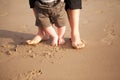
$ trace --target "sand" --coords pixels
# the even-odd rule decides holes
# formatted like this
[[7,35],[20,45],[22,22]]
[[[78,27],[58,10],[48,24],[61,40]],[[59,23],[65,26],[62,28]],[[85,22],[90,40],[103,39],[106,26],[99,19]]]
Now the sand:
[[82,39],[86,41],[86,48],[77,50],[72,48],[70,40],[69,41],[70,35],[70,27],[68,23],[67,28],[65,35],[66,44],[61,46],[55,47],[50,46],[50,44],[51,40],[43,41],[37,45],[31,46],[33,45],[26,45],[24,42],[28,39],[30,39],[34,37],[37,32],[37,28],[34,24],[35,19],[33,13],[32,9],[29,8],[28,0],[0,0],[1,5],[0,6],[0,80],[120,80],[120,17],[120,0],[83,0],[83,9],[79,12],[81,12],[80,17],[80,34]]

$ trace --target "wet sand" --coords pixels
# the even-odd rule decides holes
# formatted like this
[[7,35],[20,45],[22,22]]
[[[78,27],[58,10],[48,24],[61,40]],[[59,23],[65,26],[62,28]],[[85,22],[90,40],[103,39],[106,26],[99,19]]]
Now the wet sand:
[[67,29],[65,35],[66,44],[61,46],[55,47],[50,46],[50,44],[51,40],[43,41],[37,45],[34,46],[30,45],[26,45],[24,42],[28,39],[30,39],[34,37],[37,32],[37,28],[38,27],[34,26],[35,20],[32,9],[29,8],[28,0],[10,0],[12,1],[6,0],[0,0],[1,3],[0,8],[0,80],[120,80],[120,26],[120,17],[119,19],[120,13],[120,0],[107,0],[102,1],[94,0],[83,0],[83,9],[81,10],[80,19],[80,30],[81,38],[86,41],[86,48],[77,50],[72,48],[70,40],[69,41],[70,35],[70,29],[69,25],[67,25]]

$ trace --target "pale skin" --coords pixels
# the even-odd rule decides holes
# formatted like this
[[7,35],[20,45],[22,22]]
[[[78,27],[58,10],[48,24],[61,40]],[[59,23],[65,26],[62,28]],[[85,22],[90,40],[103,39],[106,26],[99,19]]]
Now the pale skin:
[[[66,27],[65,26],[58,28],[57,27],[58,35],[57,34],[55,30],[52,26],[49,26],[44,29],[39,27],[38,28],[38,32],[36,36],[31,40],[27,40],[27,42],[26,40],[27,44],[34,44],[32,45],[37,44],[42,40],[46,40],[49,39],[49,35],[52,39],[52,41],[51,45],[54,46],[60,45],[65,43],[64,36]],[[34,12],[36,12],[34,8],[33,10],[36,17],[36,13]]]
[[79,49],[77,48],[81,48],[85,47],[85,45],[80,38],[79,29],[79,20],[80,22],[79,17],[80,13],[80,9],[76,9],[70,10],[71,9],[67,10],[69,20],[71,28],[71,37],[72,45],[73,47]]
[[[80,22],[79,17],[80,13],[80,9],[75,9],[73,10],[67,10],[69,20],[71,28],[71,39],[73,48],[80,49],[80,48],[84,48],[85,46],[85,42],[84,44],[80,37],[79,30],[79,20]],[[44,40],[48,39],[48,35],[45,31],[38,28],[38,34],[31,40],[27,40],[27,43],[30,44],[38,43],[42,40]],[[64,27],[60,29],[58,29],[58,42],[56,38],[55,37],[55,41],[53,37],[52,45],[63,44],[65,43],[65,40],[63,38],[65,32],[65,28],[64,30],[65,27]],[[42,33],[42,38],[41,36]]]

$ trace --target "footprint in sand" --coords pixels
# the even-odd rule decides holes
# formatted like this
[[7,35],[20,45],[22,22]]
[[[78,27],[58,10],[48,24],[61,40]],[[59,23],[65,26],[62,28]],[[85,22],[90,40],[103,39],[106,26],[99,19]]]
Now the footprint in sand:
[[12,49],[13,46],[8,44],[1,44],[0,47],[0,53],[3,54],[5,53],[7,55],[14,55],[14,51]]
[[103,37],[102,42],[106,43],[108,45],[112,45],[114,41],[116,38],[116,36],[109,34],[104,38]]
[[0,17],[3,17],[8,15],[8,12],[3,12],[5,13],[0,13]]
[[106,43],[108,45],[112,45],[114,41],[118,38],[118,36],[115,32],[115,25],[107,25],[106,27],[105,25],[104,32],[108,33],[107,34],[106,37],[102,39],[102,42]]
[[[29,71],[25,73],[17,75],[17,76],[10,80],[40,80],[40,78],[42,78],[42,74],[43,74],[41,70],[31,70],[33,71]],[[42,80],[43,80],[44,79],[42,79]]]

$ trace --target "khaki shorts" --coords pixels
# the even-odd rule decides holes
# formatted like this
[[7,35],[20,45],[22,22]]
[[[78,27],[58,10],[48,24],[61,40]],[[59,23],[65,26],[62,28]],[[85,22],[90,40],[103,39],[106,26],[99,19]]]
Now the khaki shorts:
[[55,4],[53,3],[48,4],[50,5],[43,4],[38,1],[35,2],[36,16],[36,26],[45,28],[51,26],[53,25],[51,24],[55,24],[55,26],[60,27],[61,27],[65,26],[67,18],[65,8],[64,10],[65,6],[64,2],[59,2]]

